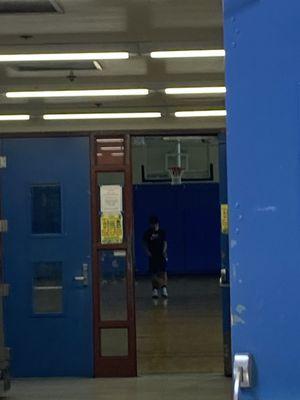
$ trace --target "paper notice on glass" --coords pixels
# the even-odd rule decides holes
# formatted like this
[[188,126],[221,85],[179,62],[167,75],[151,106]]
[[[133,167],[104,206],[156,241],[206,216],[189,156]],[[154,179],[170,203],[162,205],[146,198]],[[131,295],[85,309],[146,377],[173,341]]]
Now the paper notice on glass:
[[100,197],[101,213],[110,214],[117,214],[123,211],[122,188],[122,186],[118,185],[104,185],[100,187]]
[[221,225],[222,233],[224,234],[228,234],[229,223],[228,220],[228,205],[226,204],[221,204]]
[[123,243],[123,218],[121,213],[116,215],[110,214],[102,214],[101,219],[101,243],[104,244],[119,244]]

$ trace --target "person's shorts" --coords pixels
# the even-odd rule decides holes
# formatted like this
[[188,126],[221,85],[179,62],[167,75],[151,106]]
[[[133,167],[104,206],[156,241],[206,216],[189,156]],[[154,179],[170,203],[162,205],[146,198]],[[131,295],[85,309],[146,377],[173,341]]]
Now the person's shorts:
[[167,263],[164,257],[163,256],[161,257],[149,257],[149,270],[151,274],[155,274],[163,272],[166,272],[167,264]]

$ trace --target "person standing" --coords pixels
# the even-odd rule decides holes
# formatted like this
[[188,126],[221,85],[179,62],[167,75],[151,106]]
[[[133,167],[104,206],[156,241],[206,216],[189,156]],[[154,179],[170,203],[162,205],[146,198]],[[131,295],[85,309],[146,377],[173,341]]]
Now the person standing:
[[145,231],[143,238],[143,242],[144,248],[146,253],[149,258],[149,269],[152,276],[152,298],[157,299],[159,296],[160,291],[163,298],[168,298],[167,283],[167,273],[166,269],[167,265],[167,245],[166,234],[164,230],[160,229],[159,219],[155,216],[151,216],[149,220],[150,227]]

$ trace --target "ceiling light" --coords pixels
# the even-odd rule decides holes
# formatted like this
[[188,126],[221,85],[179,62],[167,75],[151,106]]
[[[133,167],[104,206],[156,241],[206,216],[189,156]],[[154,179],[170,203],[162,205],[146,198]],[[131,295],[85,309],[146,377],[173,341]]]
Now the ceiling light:
[[0,55],[0,62],[27,62],[50,61],[77,61],[92,60],[90,61],[99,60],[114,60],[129,59],[129,52],[104,52],[102,53],[71,53],[33,54],[16,54]]
[[28,120],[30,119],[30,115],[0,115],[0,121],[23,121]]
[[97,70],[102,71],[103,71],[103,67],[99,61],[95,60],[94,59],[93,64],[94,66]]
[[124,142],[124,139],[122,138],[105,138],[101,139],[96,139],[96,142],[99,143],[119,143]]
[[77,120],[98,119],[132,119],[155,118],[161,118],[161,112],[139,112],[137,113],[94,113],[72,114],[47,114],[43,115],[43,120]]
[[150,94],[148,89],[108,89],[106,90],[72,90],[50,91],[35,91],[13,92],[7,92],[5,97],[12,98],[39,98],[62,97],[93,97],[122,96],[142,96]]
[[123,157],[124,155],[124,153],[122,152],[118,152],[120,153],[111,153],[111,156],[116,157]]
[[192,117],[222,117],[226,116],[226,110],[208,110],[204,111],[181,111],[175,112],[175,116],[180,118],[181,117],[187,117],[185,118]]
[[124,147],[119,146],[115,146],[111,147],[112,146],[108,147],[101,147],[100,150],[103,151],[120,151],[124,150]]
[[150,53],[151,58],[192,58],[213,57],[224,57],[225,55],[225,50],[220,49],[218,50],[194,50],[172,51],[155,51]]
[[165,89],[165,93],[170,95],[185,94],[221,94],[226,93],[226,88],[224,87],[189,87],[185,88],[167,88]]

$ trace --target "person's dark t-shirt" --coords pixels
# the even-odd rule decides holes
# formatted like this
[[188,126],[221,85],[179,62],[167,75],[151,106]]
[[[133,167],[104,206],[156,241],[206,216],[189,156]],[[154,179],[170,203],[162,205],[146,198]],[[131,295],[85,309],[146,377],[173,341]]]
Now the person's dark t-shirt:
[[166,269],[166,260],[164,254],[164,243],[166,240],[166,235],[164,231],[160,229],[156,232],[152,227],[145,232],[143,239],[144,243],[146,244],[148,249],[151,254],[149,258],[149,269],[151,273],[155,273],[164,272]]
[[160,257],[162,257],[164,252],[164,243],[166,240],[166,236],[165,231],[164,231],[160,229],[157,231],[151,228],[145,232],[143,239],[147,246],[153,258]]

